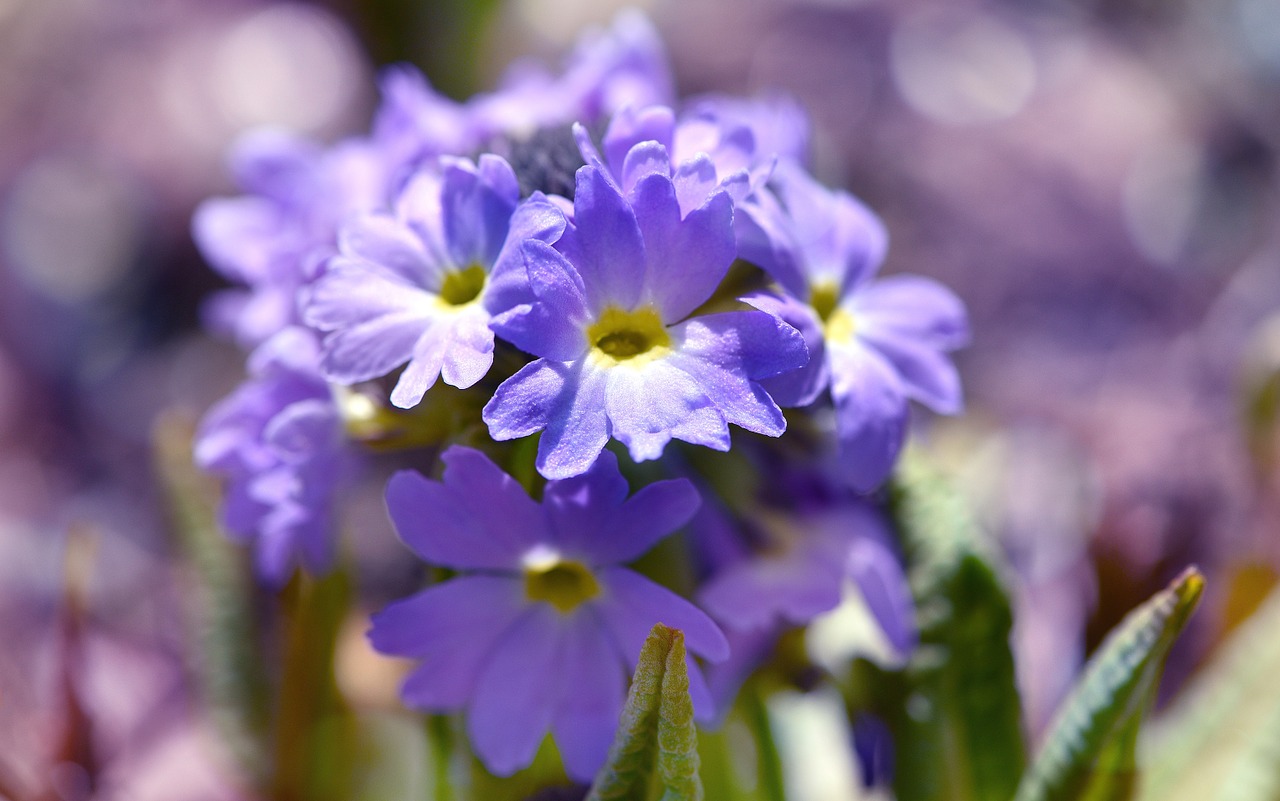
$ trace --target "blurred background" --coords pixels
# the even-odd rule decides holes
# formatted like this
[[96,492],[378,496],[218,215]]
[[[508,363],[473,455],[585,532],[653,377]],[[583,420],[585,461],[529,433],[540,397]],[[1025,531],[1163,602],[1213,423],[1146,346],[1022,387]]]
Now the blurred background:
[[[918,425],[1004,546],[1018,609],[1015,639],[1030,735],[1039,733],[1082,660],[1121,616],[1193,561],[1209,575],[1209,597],[1170,665],[1170,691],[1276,582],[1280,542],[1280,236],[1276,160],[1280,139],[1280,0],[651,0],[642,4],[665,39],[680,93],[789,91],[812,113],[817,175],[860,196],[884,216],[893,242],[885,272],[918,272],[943,280],[969,304],[975,340],[958,358],[969,402],[963,418]],[[51,770],[58,798],[241,798],[214,737],[194,707],[185,664],[185,589],[154,482],[149,436],[160,412],[178,407],[195,417],[241,379],[243,356],[200,331],[200,301],[221,285],[190,242],[189,215],[203,197],[233,192],[223,155],[237,134],[265,124],[328,140],[365,130],[375,102],[378,68],[402,60],[420,65],[437,88],[458,98],[490,87],[517,56],[558,60],[585,25],[606,23],[622,4],[592,0],[0,0],[0,634],[0,794],[17,795]]]

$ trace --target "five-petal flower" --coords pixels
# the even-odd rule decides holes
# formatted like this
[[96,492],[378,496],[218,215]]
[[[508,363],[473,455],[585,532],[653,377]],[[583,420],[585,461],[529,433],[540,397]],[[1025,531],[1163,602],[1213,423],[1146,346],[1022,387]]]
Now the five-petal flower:
[[[630,496],[613,455],[605,451],[589,470],[576,478],[548,482],[540,504],[480,452],[456,446],[445,451],[443,481],[435,482],[409,471],[396,474],[387,487],[387,505],[401,539],[424,560],[459,571],[461,575],[394,604],[374,616],[370,639],[380,652],[423,659],[401,689],[406,704],[427,710],[467,710],[467,728],[477,753],[491,771],[503,776],[529,764],[546,732],[552,731],[571,778],[588,780],[604,761],[623,704],[627,672],[635,667],[642,642],[652,626],[660,622],[683,630],[691,653],[716,661],[727,656],[727,642],[711,620],[687,600],[620,565],[637,558],[692,517],[700,499],[690,483],[682,479],[656,482]],[[711,716],[711,701],[698,667],[690,662],[690,690],[699,716]]]

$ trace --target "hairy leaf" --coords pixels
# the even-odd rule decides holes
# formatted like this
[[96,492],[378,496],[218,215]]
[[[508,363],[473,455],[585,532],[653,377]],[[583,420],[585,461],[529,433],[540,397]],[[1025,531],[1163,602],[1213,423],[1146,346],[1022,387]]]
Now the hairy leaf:
[[1012,623],[1009,599],[993,566],[996,560],[963,499],[915,453],[908,453],[900,468],[895,489],[895,503],[917,615],[920,643],[901,675],[881,677],[893,701],[876,706],[894,731],[896,756],[895,791],[901,801],[1009,801],[1025,763],[1020,706],[1009,639]]
[[684,637],[681,631],[657,623],[644,643],[617,733],[606,764],[598,775],[587,797],[587,801],[645,801],[653,796],[668,801],[699,801],[704,797],[699,775],[698,743],[690,696]]
[[1086,667],[1082,678],[1060,709],[1044,745],[1018,790],[1016,801],[1116,801],[1133,797],[1137,774],[1135,751],[1139,727],[1153,700],[1167,654],[1197,604],[1203,590],[1203,577],[1191,567],[1169,586],[1127,616],[1107,638]]

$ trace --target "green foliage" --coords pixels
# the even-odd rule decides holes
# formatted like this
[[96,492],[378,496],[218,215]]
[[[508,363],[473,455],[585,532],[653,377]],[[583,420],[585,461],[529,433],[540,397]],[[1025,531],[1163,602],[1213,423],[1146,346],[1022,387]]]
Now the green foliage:
[[893,674],[865,671],[861,684],[871,683],[869,705],[887,719],[894,733],[896,754],[895,791],[900,801],[1009,801],[1026,762],[1021,729],[1021,710],[1009,641],[1012,619],[1008,597],[992,564],[996,562],[962,498],[915,453],[908,453],[900,468],[895,489],[895,503],[916,611],[921,643],[902,672]]
[[1038,756],[1019,787],[1016,801],[1116,801],[1133,797],[1137,776],[1135,748],[1142,719],[1152,703],[1168,652],[1196,606],[1203,589],[1203,577],[1191,567],[1165,589],[1134,611],[1111,633],[1088,664],[1082,679],[1063,705]]
[[657,623],[645,641],[615,739],[607,762],[598,775],[587,797],[587,801],[700,801],[704,795],[700,779],[697,733],[694,725],[683,632]]
[[253,611],[253,587],[249,572],[238,549],[224,537],[216,520],[217,484],[193,465],[191,449],[193,426],[189,421],[170,416],[159,421],[152,438],[157,475],[166,493],[171,521],[185,559],[192,568],[190,587],[193,596],[187,610],[197,644],[189,666],[201,684],[205,701],[222,738],[244,772],[259,784],[265,783],[270,770],[265,757],[269,753],[270,725],[268,682],[263,672]]
[[1276,591],[1231,637],[1161,719],[1141,741],[1144,769],[1139,798],[1145,801],[1280,801],[1280,635],[1280,590]]

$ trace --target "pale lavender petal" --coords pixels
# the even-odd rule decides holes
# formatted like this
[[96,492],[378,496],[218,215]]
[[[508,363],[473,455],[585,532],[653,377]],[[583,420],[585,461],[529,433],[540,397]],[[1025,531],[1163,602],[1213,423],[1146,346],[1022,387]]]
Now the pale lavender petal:
[[452,263],[460,267],[478,264],[487,267],[494,263],[507,237],[509,222],[518,200],[518,185],[509,165],[498,156],[485,155],[485,171],[498,178],[499,188],[487,183],[480,169],[465,159],[443,158],[444,178],[441,196],[443,231]]
[[707,394],[727,421],[749,430],[770,436],[779,436],[785,429],[785,419],[778,407],[756,380],[802,366],[809,356],[800,332],[768,314],[756,311],[700,315],[672,329],[683,341],[682,347],[667,358],[669,362],[689,374]]
[[637,183],[646,177],[652,175],[660,176],[670,182],[671,166],[666,147],[657,142],[642,142],[629,150],[625,157],[620,175],[620,182],[623,193],[633,200],[632,192]]
[[526,240],[535,240],[551,244],[561,237],[567,225],[565,214],[541,193],[536,193],[517,207],[510,220],[507,238],[491,270],[483,301],[486,309],[494,315],[533,301],[534,295],[529,283],[522,246]]
[[803,407],[813,403],[829,385],[830,374],[822,325],[811,307],[789,296],[781,296],[762,291],[740,299],[758,309],[774,316],[802,333],[810,357],[804,366],[760,380],[761,385],[780,407]]
[[492,190],[497,196],[511,199],[514,203],[519,197],[519,183],[514,171],[508,162],[499,156],[487,153],[480,155],[477,164],[477,170],[481,178]]
[[539,442],[537,469],[545,478],[554,479],[572,477],[586,471],[594,462],[608,440],[610,432],[610,424],[605,412],[606,396],[606,371],[598,370],[582,362],[571,366],[565,382],[566,391],[560,396]]
[[351,327],[331,332],[325,337],[323,368],[326,377],[338,383],[351,384],[385,375],[396,367],[417,356],[419,340],[429,335],[430,320],[418,312],[407,312],[400,314],[378,317]]
[[693,158],[681,162],[676,169],[672,179],[675,189],[681,213],[686,214],[702,205],[719,184],[716,167],[709,157],[704,153],[699,153]]
[[197,207],[192,222],[192,235],[201,253],[214,268],[230,279],[251,283],[263,280],[269,271],[268,264],[274,252],[272,245],[283,224],[281,212],[278,207],[262,198],[249,196],[233,198],[214,198],[206,200]]
[[575,325],[565,315],[555,313],[554,307],[546,304],[536,303],[517,306],[493,317],[490,323],[491,328],[500,338],[533,355],[560,362],[572,361],[584,356],[589,346],[583,325]]
[[565,626],[558,612],[548,604],[535,604],[491,652],[487,665],[478,677],[467,717],[468,734],[478,756],[491,772],[499,776],[507,776],[530,764],[540,743],[550,727],[565,690],[564,657]]
[[600,170],[584,166],[578,170],[574,202],[578,252],[574,264],[583,280],[590,308],[597,312],[610,304],[631,310],[639,301],[645,274],[644,245],[634,212],[621,195]]
[[440,377],[448,346],[447,324],[440,320],[432,320],[420,328],[422,332],[414,346],[411,357],[391,393],[390,398],[392,404],[398,408],[409,409],[420,403],[427,392]]
[[762,188],[757,190],[744,202],[735,207],[735,230],[738,246],[738,256],[758,266],[779,282],[789,295],[806,300],[809,296],[808,283],[802,264],[803,254],[791,228],[787,212],[767,189]]
[[385,214],[366,214],[352,218],[342,228],[339,235],[339,249],[345,256],[378,265],[403,279],[406,284],[437,292],[448,264],[426,249],[422,240],[415,232],[399,220]]
[[493,318],[490,325],[498,336],[530,354],[559,361],[570,361],[583,355],[589,346],[584,331],[588,318],[583,281],[574,266],[558,252],[540,241],[528,241],[523,247],[528,278],[535,297],[535,302],[516,307]]
[[623,659],[606,630],[591,609],[585,608],[570,620],[560,656],[564,685],[568,689],[555,713],[552,728],[566,771],[571,779],[587,783],[604,763],[617,726],[624,701],[626,682]]
[[810,281],[832,281],[840,288],[842,296],[874,273],[884,256],[888,242],[887,233],[878,217],[859,201],[847,193],[830,190],[816,182],[804,169],[793,161],[779,162],[774,175],[774,184],[788,213],[787,218],[794,233],[794,240],[803,252],[802,268]]
[[736,252],[733,229],[733,207],[731,199],[725,193],[717,193],[682,220],[673,184],[666,175],[651,175],[637,183],[633,196],[636,219],[644,236],[647,271],[645,277],[645,293],[658,308],[663,321],[669,324],[683,319],[712,295],[727,272]]
[[610,168],[605,162],[591,137],[590,132],[580,123],[574,123],[572,129],[579,151],[586,165],[595,168],[612,183],[612,172]]
[[937,349],[948,351],[964,346],[969,341],[969,328],[966,311],[962,301],[949,289],[932,279],[914,275],[893,275],[864,285],[850,301],[850,307],[862,327],[872,330],[885,329],[913,337]]
[[341,434],[341,422],[337,411],[330,398],[302,400],[291,404],[274,416],[263,430],[263,440],[282,461],[295,464],[312,458],[321,449],[338,447]]
[[736,563],[716,574],[699,591],[698,600],[716,619],[735,629],[751,631],[764,629],[780,621],[803,625],[820,613],[834,609],[840,601],[845,566],[839,554],[823,559],[815,558],[800,544],[792,550],[779,555],[764,555]]
[[541,359],[527,365],[498,387],[493,397],[483,409],[482,416],[492,438],[501,441],[527,436],[545,428],[569,401],[567,396],[576,391],[579,373],[564,363]]
[[960,379],[954,364],[946,354],[919,340],[884,329],[878,330],[859,330],[858,336],[885,357],[896,369],[906,394],[941,414],[959,414],[963,405]]
[[244,134],[234,142],[228,161],[230,170],[237,185],[250,194],[268,197],[277,202],[297,202],[300,189],[310,184],[320,163],[325,155],[322,147],[313,141],[278,129],[258,129]]
[[[909,653],[916,643],[916,632],[912,599],[902,566],[889,541],[889,535],[881,521],[871,520],[863,536],[856,537],[851,546],[846,563],[847,573],[859,590],[869,610],[894,648],[901,654]],[[870,526],[879,530],[870,534]]]
[[628,447],[632,460],[641,461],[657,459],[672,437],[722,450],[728,450],[728,434],[724,418],[693,377],[675,366],[669,359],[660,359],[640,368],[618,367],[608,370],[604,401],[613,437]]
[[470,388],[488,373],[493,361],[494,335],[488,324],[488,315],[481,307],[474,307],[458,313],[447,323],[448,339],[441,368],[441,377],[447,384],[462,389]]
[[836,409],[836,426],[842,466],[847,481],[858,491],[868,491],[878,486],[890,473],[905,438],[908,410],[901,382],[891,365],[871,349],[856,344],[829,349],[832,367],[832,394]]
[[[666,152],[670,152],[675,128],[674,112],[669,108],[664,106],[652,106],[641,109],[624,109],[614,116],[604,137],[603,146],[609,169],[617,176],[625,176],[624,164],[631,150],[642,142],[651,141],[661,144]],[[629,186],[625,178],[622,185]]]

